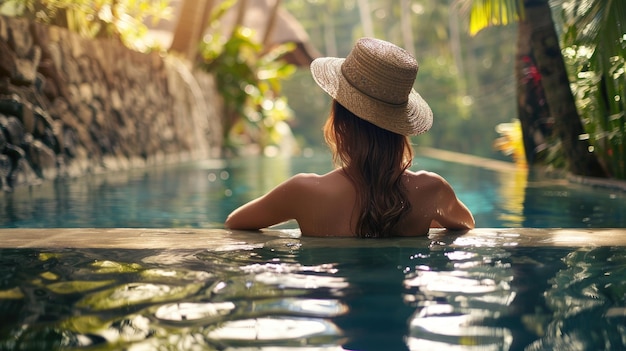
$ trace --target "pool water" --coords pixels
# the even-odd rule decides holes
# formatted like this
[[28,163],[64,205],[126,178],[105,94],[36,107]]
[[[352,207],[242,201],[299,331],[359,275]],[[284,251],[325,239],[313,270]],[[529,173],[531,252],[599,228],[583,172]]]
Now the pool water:
[[[470,166],[419,157],[413,169],[423,168],[443,174],[475,215],[479,228],[519,228],[519,235],[487,230],[480,241],[468,235],[436,232],[428,237],[375,240],[309,238],[299,237],[294,223],[287,223],[275,231],[244,233],[222,230],[224,217],[236,206],[267,191],[293,173],[330,171],[328,157],[295,159],[241,159],[230,162],[210,161],[117,174],[96,175],[72,181],[61,181],[0,196],[0,237],[25,235],[21,228],[42,228],[34,235],[42,239],[13,246],[0,244],[0,350],[303,350],[626,350],[626,240],[615,239],[617,246],[595,246],[593,235],[605,228],[625,228],[625,194],[619,190],[575,185],[546,175]],[[216,229],[190,239],[179,233],[184,244],[165,248],[104,247],[102,237],[76,245],[35,245],[56,233],[45,228],[78,228],[73,235],[99,235],[97,231],[79,228],[147,228],[137,231],[137,240],[149,240],[140,234],[161,228]],[[521,239],[534,228],[589,228],[589,240],[576,245],[532,239],[533,246]]]
[[[300,172],[322,173],[333,169],[329,157],[323,155],[307,158],[242,158],[226,162],[217,160],[191,163],[179,166],[154,168],[122,173],[95,175],[84,178],[41,185],[31,189],[19,189],[14,193],[0,194],[0,228],[64,228],[68,227],[125,228],[162,228],[166,227],[223,228],[223,221],[234,208],[266,192],[293,174]],[[473,212],[478,227],[489,228],[523,227],[530,228],[579,228],[626,227],[626,192],[618,189],[593,187],[575,184],[537,172],[529,174],[523,170],[500,170],[443,161],[431,158],[417,157],[412,170],[426,169],[443,175],[451,184],[459,197]],[[285,228],[297,228],[292,222]]]
[[264,245],[242,245],[221,248],[180,250],[74,249],[0,249],[0,350],[119,350],[444,350],[616,350],[625,348],[626,314],[626,247],[560,247],[462,246],[452,244],[455,237],[383,240],[379,245],[361,245],[357,239],[338,239],[332,243],[312,239],[268,236]]

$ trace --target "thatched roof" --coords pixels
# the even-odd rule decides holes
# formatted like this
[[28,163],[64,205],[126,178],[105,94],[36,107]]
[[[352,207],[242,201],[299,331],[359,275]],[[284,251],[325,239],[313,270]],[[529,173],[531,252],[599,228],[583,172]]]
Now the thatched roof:
[[[296,50],[288,55],[287,60],[295,64],[308,67],[313,59],[320,56],[319,52],[312,46],[308,35],[302,26],[295,17],[280,5],[276,9],[274,8],[278,0],[239,0],[237,4],[228,10],[220,20],[221,24],[220,29],[223,34],[227,35],[232,32],[233,28],[237,22],[241,5],[245,10],[241,19],[241,25],[250,28],[254,31],[255,41],[270,47],[290,42],[297,45]],[[275,21],[271,21],[275,15]]]

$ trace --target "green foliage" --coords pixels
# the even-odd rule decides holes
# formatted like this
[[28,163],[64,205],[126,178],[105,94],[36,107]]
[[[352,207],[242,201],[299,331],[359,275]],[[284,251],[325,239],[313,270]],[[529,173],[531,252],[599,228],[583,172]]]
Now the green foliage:
[[[201,67],[215,76],[218,89],[224,100],[224,127],[226,147],[235,151],[243,146],[253,144],[259,145],[263,149],[270,145],[278,145],[284,135],[285,122],[292,117],[292,112],[287,103],[287,98],[282,95],[282,81],[289,78],[295,72],[295,67],[280,60],[281,56],[294,48],[292,44],[280,45],[267,52],[263,46],[255,41],[253,30],[238,25],[228,39],[221,35],[207,36],[200,46],[200,50],[203,61]],[[214,16],[212,20],[213,29],[217,29],[219,21]]]
[[563,28],[564,57],[567,63],[578,108],[583,119],[590,143],[612,175],[617,178],[626,179],[626,145],[625,141],[626,117],[626,30],[623,26],[626,21],[626,3],[622,1],[578,0],[556,4],[562,6],[561,17]]
[[[626,125],[626,28],[623,27],[626,22],[626,2],[619,0],[551,0],[550,4],[557,15],[554,22],[560,22],[561,37],[563,52],[577,106],[587,133],[580,138],[588,138],[593,150],[614,178],[626,179],[626,147],[624,142]],[[490,25],[505,24],[515,18],[517,10],[524,9],[520,0],[465,0],[461,2],[472,5],[470,29],[473,34]],[[557,142],[547,150],[546,162],[555,166],[560,159],[554,152],[561,146]]]
[[0,13],[7,15],[25,17],[42,23],[64,27],[88,38],[105,37],[118,37],[127,47],[141,51],[146,51],[150,49],[143,40],[148,31],[145,21],[151,20],[155,23],[162,19],[167,19],[172,15],[168,0],[49,0],[45,1],[37,0],[5,0],[0,7]]

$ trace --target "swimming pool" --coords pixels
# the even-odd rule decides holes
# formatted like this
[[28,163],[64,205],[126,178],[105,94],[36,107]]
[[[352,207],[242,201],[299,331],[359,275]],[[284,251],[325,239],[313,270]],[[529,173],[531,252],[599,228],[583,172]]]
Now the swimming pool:
[[0,240],[0,350],[121,350],[400,350],[613,350],[626,348],[626,233],[624,219],[624,194],[616,190],[575,185],[541,175],[530,175],[419,158],[416,165],[443,174],[476,215],[478,229],[462,235],[438,230],[427,237],[377,240],[302,238],[292,223],[261,233],[233,232],[221,229],[224,217],[237,205],[266,191],[292,173],[331,169],[327,159],[314,157],[288,160],[243,159],[228,163],[213,161],[45,184],[37,192],[21,191],[2,197]]
[[[34,190],[19,189],[13,194],[0,194],[0,228],[40,228],[81,227],[114,228],[118,227],[145,228],[191,227],[196,228],[223,228],[223,222],[230,211],[249,200],[262,194],[297,172],[326,172],[332,168],[328,155],[304,158],[241,158],[227,162],[219,160],[191,163],[174,167],[161,167],[122,173],[95,175],[70,181],[60,181],[39,186]],[[524,171],[510,168],[475,166],[418,156],[412,169],[427,169],[441,174],[451,183],[461,200],[465,202],[475,216],[478,227],[501,228],[511,227],[552,228],[559,227],[576,228],[626,227],[626,192],[610,188],[600,188],[574,184],[560,178],[536,172],[529,175]],[[282,227],[296,228],[293,223]]]

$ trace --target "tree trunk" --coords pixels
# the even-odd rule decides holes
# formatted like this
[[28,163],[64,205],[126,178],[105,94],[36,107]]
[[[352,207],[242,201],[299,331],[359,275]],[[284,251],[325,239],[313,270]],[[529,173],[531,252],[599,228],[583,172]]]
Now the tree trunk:
[[182,0],[182,2],[177,24],[174,31],[172,42],[170,46],[170,50],[182,53],[188,59],[193,61],[197,55],[197,47],[208,24],[209,15],[213,4],[213,0]]
[[450,41],[450,50],[452,54],[458,74],[462,79],[457,80],[457,93],[459,96],[464,97],[468,95],[468,79],[466,76],[466,71],[464,67],[463,52],[462,48],[459,21],[460,20],[457,6],[450,6],[449,23]]
[[359,9],[361,23],[363,30],[363,35],[366,37],[374,37],[374,31],[373,24],[371,16],[371,12],[369,4],[369,0],[358,0],[357,4]]
[[549,5],[547,0],[524,0],[526,18],[531,28],[531,45],[541,77],[543,89],[545,93],[550,112],[555,122],[555,130],[562,144],[562,149],[570,172],[577,175],[600,177],[606,177],[607,173],[602,167],[593,153],[589,152],[589,144],[587,139],[583,137],[584,129],[577,111],[574,99],[571,91],[565,66]]
[[400,4],[401,18],[401,29],[403,42],[403,46],[411,55],[416,56],[416,53],[414,47],[414,42],[412,25],[411,20],[412,12],[410,8],[411,4],[409,0],[401,0]]
[[338,53],[335,30],[335,25],[330,6],[332,6],[328,2],[324,8],[324,9],[327,12],[323,15],[324,31],[325,56],[337,57]]
[[531,25],[527,19],[521,19],[518,23],[517,50],[515,64],[515,73],[517,84],[517,110],[522,129],[523,141],[526,161],[528,165],[539,164],[541,159],[538,155],[548,147],[548,140],[553,134],[552,130],[553,120],[550,116],[549,109],[543,89],[542,82],[531,47]]

